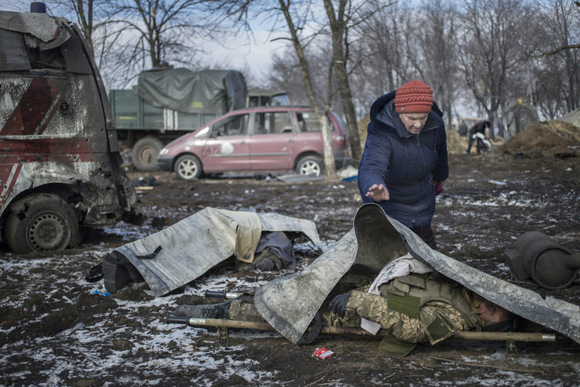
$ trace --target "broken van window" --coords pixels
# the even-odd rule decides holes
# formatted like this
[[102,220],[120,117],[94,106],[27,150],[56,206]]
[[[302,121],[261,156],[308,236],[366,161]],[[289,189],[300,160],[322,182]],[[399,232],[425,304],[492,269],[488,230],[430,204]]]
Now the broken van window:
[[28,70],[30,69],[30,65],[23,37],[20,33],[0,29],[0,71],[9,71]]
[[60,47],[54,49],[46,50],[42,50],[38,47],[30,46],[28,48],[28,53],[30,64],[32,69],[52,69],[65,70],[65,62],[60,52]]
[[42,44],[39,40],[31,35],[7,30],[0,30],[0,71],[16,71],[36,69],[46,69],[61,70],[73,73],[92,74],[90,63],[86,55],[81,42],[77,36],[72,36],[62,44],[52,48],[47,48],[47,44]]

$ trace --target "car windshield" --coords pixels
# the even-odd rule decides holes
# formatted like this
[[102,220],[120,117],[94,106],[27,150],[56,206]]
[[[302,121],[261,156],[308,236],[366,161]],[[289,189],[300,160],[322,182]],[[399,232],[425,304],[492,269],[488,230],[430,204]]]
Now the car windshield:
[[291,104],[287,94],[283,94],[281,95],[279,95],[272,97],[271,104],[271,106],[290,106]]
[[267,93],[262,95],[263,94],[252,95],[248,96],[248,102],[247,107],[274,106],[290,106],[291,104],[287,94],[267,95]]
[[207,137],[209,130],[209,126],[207,126],[203,128],[197,133],[196,133],[194,137],[199,138]]

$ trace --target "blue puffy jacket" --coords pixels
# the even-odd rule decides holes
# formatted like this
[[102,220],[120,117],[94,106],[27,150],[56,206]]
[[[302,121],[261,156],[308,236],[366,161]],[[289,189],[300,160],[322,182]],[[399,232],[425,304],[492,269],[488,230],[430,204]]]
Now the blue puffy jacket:
[[435,103],[421,132],[417,135],[410,134],[404,127],[394,107],[395,91],[382,96],[373,103],[370,113],[370,122],[367,129],[368,133],[362,158],[359,166],[358,183],[363,202],[373,202],[373,199],[365,196],[372,184],[384,184],[389,192],[390,200],[379,203],[387,214],[410,228],[424,225],[431,222],[435,209],[435,191],[433,180],[446,181],[449,173],[445,126],[442,118],[443,114]]

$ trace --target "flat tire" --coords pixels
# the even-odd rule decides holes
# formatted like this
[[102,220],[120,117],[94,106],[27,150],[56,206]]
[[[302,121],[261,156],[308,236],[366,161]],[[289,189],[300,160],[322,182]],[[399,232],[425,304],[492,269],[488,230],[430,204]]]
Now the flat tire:
[[12,205],[12,209],[7,219],[4,229],[4,237],[9,249],[18,254],[25,254],[35,251],[61,251],[68,247],[73,247],[80,242],[80,232],[78,222],[72,207],[59,197],[51,194],[36,194],[20,200]]

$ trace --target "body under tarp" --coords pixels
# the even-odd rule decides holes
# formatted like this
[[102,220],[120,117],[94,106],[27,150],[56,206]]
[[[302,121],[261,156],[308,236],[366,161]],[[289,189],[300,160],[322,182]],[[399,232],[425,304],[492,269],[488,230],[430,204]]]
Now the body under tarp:
[[140,97],[154,106],[189,113],[215,114],[220,115],[232,110],[244,108],[247,91],[247,87],[243,76],[240,72],[232,70],[207,70],[196,72],[183,68],[171,69],[150,70],[140,73],[138,78],[137,93]]
[[359,209],[355,217],[353,229],[300,273],[287,277],[281,277],[259,288],[255,294],[254,301],[259,312],[273,328],[294,343],[298,343],[327,297],[338,282],[357,275],[376,276],[385,265],[395,259],[409,253],[418,260],[426,263],[436,271],[468,288],[519,316],[563,334],[580,343],[580,306],[548,296],[544,298],[537,293],[489,275],[432,249],[408,228],[386,214],[378,204],[366,204]]
[[211,208],[207,208],[183,220],[152,235],[117,248],[111,253],[128,261],[140,274],[150,288],[150,293],[155,296],[162,296],[196,279],[218,264],[233,256],[245,262],[251,262],[263,231],[295,232],[304,234],[321,252],[325,249],[319,238],[315,223],[309,220],[289,217],[273,213],[264,213],[240,212]]

